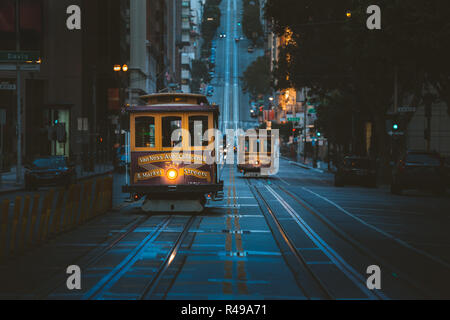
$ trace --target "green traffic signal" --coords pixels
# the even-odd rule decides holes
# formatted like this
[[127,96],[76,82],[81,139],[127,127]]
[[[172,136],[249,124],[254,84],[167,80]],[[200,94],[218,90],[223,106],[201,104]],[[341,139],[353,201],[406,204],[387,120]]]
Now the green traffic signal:
[[393,130],[397,131],[399,129],[399,125],[395,123],[394,125],[393,123]]

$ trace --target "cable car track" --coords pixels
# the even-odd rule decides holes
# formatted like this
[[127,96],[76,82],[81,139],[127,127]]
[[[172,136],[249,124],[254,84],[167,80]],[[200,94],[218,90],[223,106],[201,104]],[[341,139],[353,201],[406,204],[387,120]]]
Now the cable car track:
[[[296,258],[297,266],[291,264],[290,267],[296,277],[298,285],[305,293],[308,298],[316,298],[315,294],[311,295],[302,284],[305,282],[299,283],[298,273],[303,271],[307,273],[312,280],[316,285],[315,289],[310,285],[313,289],[312,291],[318,292],[317,287],[322,295],[318,298],[331,299],[336,299],[335,295],[328,289],[326,285],[308,264],[293,242],[288,233],[275,213],[271,206],[261,193],[258,186],[253,185],[250,179],[246,179],[247,183],[258,202],[273,234],[275,239],[283,252],[282,248],[283,244],[279,243],[280,236],[284,243],[288,247],[290,252]],[[283,199],[277,194],[272,193],[270,185],[262,184],[286,210],[291,215],[293,219],[302,229],[310,240],[317,245],[320,249],[347,278],[355,284],[369,299],[379,300],[390,299],[379,291],[372,291],[366,288],[363,280],[360,274],[358,273],[315,233],[290,207],[283,203]],[[274,229],[273,225],[277,226]]]
[[[364,246],[359,243],[346,233],[330,221],[325,217],[310,206],[306,201],[302,199],[297,195],[287,190],[281,185],[277,184],[278,188],[287,195],[304,208],[315,217],[321,221],[325,226],[331,230],[341,239],[352,246],[355,250],[371,260],[375,264],[384,266],[389,269],[394,273],[398,275],[403,274],[393,266]],[[430,298],[432,296],[429,292],[425,292],[418,284],[408,277],[403,275],[404,276],[396,278],[400,280],[426,298]]]
[[[82,299],[91,300],[101,299],[107,294],[109,289],[113,287],[121,278],[124,275],[129,271],[147,248],[155,241],[162,232],[167,231],[166,229],[173,220],[175,216],[168,216],[161,221],[136,247],[133,251],[118,264],[116,266],[112,271],[105,276],[84,295]],[[164,273],[175,259],[179,249],[184,240],[196,217],[197,216],[190,216],[177,238],[169,250],[163,261],[160,265],[156,273],[152,276],[152,280],[147,284],[143,293],[135,293],[141,300],[151,296],[159,281]]]

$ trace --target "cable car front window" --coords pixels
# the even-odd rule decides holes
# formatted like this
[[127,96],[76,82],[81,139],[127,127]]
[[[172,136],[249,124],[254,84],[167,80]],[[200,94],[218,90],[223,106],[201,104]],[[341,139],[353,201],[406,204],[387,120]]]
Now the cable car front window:
[[135,146],[138,148],[155,148],[155,117],[137,117],[135,120]]
[[189,117],[189,129],[191,140],[191,146],[194,147],[204,147],[208,146],[208,141],[204,141],[203,138],[205,134],[208,130],[208,116],[193,116]]
[[181,133],[178,140],[176,141],[172,141],[172,135],[174,131],[182,128],[182,117],[170,116],[168,117],[163,117],[162,120],[162,146],[165,148],[172,148],[181,143],[182,142],[182,138]]

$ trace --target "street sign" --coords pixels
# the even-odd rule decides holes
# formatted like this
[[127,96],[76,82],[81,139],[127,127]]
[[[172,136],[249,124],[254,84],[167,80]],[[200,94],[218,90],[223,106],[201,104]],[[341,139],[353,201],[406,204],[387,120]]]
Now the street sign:
[[400,131],[398,132],[389,131],[388,134],[391,136],[401,136],[405,135],[405,133]]
[[0,85],[0,90],[16,90],[16,84],[8,82],[1,82]]
[[300,120],[300,118],[296,117],[294,118],[288,118],[288,121],[293,122],[299,122]]
[[0,61],[3,62],[17,62],[38,61],[40,57],[39,58],[40,54],[38,51],[0,51]]
[[400,107],[396,110],[400,113],[416,112],[416,108],[414,107],[402,106],[404,107]]

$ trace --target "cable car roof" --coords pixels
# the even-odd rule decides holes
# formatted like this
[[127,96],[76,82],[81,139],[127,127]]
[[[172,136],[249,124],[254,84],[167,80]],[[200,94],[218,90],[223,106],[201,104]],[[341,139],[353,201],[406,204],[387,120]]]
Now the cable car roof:
[[141,96],[140,99],[147,101],[147,105],[141,106],[133,106],[127,109],[127,111],[132,113],[137,112],[215,112],[219,113],[219,105],[210,105],[206,97],[206,96],[198,94],[174,93],[159,93],[149,95]]

